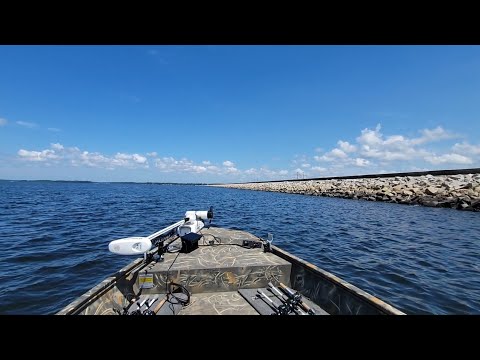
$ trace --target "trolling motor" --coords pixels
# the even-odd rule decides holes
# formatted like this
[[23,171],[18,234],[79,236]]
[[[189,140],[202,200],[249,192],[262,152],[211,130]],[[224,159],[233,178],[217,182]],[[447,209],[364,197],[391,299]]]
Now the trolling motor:
[[187,211],[183,220],[169,226],[152,234],[147,237],[132,237],[124,238],[112,241],[109,244],[109,251],[119,255],[131,255],[146,254],[152,247],[161,245],[164,240],[176,232],[182,239],[189,234],[196,234],[200,237],[197,233],[205,226],[205,221],[209,220],[209,225],[213,218],[213,206],[207,211]]

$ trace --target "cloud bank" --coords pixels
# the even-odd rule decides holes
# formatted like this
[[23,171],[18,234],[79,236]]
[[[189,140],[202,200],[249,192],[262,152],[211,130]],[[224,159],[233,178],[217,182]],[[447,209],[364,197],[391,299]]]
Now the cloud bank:
[[473,167],[480,166],[480,144],[472,144],[467,141],[457,141],[461,136],[438,126],[431,129],[418,130],[418,136],[411,137],[399,134],[386,135],[381,132],[382,128],[379,123],[375,128],[365,128],[353,139],[339,139],[334,148],[318,147],[310,154],[295,155],[290,162],[281,168],[273,169],[265,165],[258,167],[243,167],[228,158],[216,163],[208,159],[197,162],[191,159],[163,156],[155,150],[144,154],[118,152],[112,155],[82,150],[77,147],[70,147],[57,143],[52,143],[48,149],[38,150],[18,149],[17,159],[27,163],[68,166],[93,168],[110,170],[119,169],[146,169],[153,174],[169,173],[178,174],[178,178],[189,178],[184,174],[193,174],[197,180],[201,176],[211,182],[220,181],[253,181],[347,175],[450,168]]

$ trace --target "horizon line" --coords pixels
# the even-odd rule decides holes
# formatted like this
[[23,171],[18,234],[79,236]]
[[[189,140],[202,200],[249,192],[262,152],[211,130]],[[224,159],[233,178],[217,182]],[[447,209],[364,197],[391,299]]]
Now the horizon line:
[[59,180],[37,179],[30,180],[26,179],[0,179],[0,181],[19,181],[50,182],[71,182],[94,183],[122,183],[145,184],[183,185],[214,185],[237,184],[259,183],[280,182],[285,182],[289,181],[293,182],[306,181],[344,179],[377,178],[375,177],[382,178],[400,176],[413,176],[432,175],[437,176],[446,175],[469,174],[471,173],[476,174],[480,173],[480,168],[468,168],[464,169],[433,170],[427,171],[403,172],[387,173],[373,174],[338,176],[310,178],[274,180],[258,181],[232,182],[228,183],[217,183],[197,182],[193,183],[177,182],[166,182],[144,181],[140,182],[134,181],[103,181],[81,180]]

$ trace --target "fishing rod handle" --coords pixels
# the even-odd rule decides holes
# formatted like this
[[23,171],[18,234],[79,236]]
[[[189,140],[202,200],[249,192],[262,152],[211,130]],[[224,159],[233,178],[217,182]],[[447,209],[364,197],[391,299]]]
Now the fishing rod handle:
[[295,292],[284,284],[280,282],[279,285],[279,287],[283,290],[288,294],[289,294],[293,297],[295,294]]
[[167,299],[166,297],[160,301],[157,305],[153,311],[156,315],[160,309],[166,301]]
[[269,288],[268,289],[273,292],[277,294],[281,299],[281,300],[285,300],[284,296],[270,281],[268,284]]
[[260,290],[257,290],[257,291],[260,295],[266,299],[274,305],[275,305],[273,301],[265,294]]

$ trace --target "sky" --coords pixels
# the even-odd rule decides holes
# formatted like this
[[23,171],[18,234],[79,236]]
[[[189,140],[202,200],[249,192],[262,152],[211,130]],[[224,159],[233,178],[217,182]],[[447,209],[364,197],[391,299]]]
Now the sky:
[[161,46],[157,45],[107,46],[38,46],[0,46],[0,179],[26,179],[157,182],[238,182],[449,169],[480,168],[480,46],[319,46],[238,46]]

